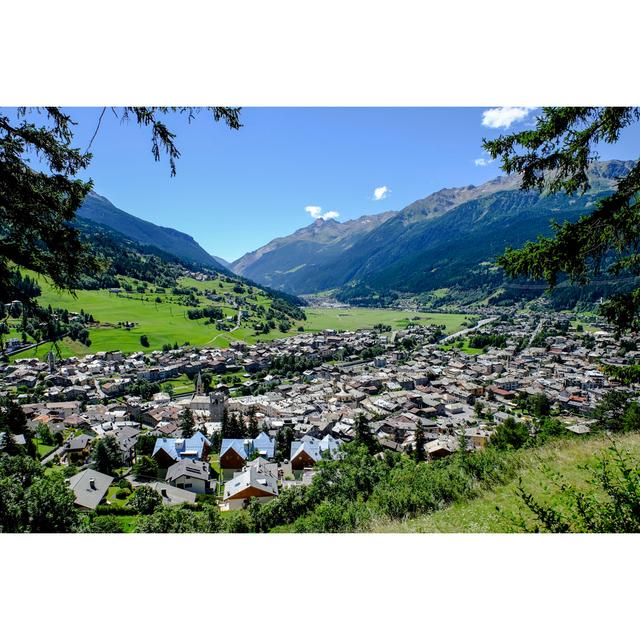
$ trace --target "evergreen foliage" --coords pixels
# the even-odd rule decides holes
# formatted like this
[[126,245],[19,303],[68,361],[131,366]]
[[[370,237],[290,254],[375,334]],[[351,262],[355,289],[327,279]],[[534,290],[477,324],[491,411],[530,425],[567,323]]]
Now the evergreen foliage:
[[[603,271],[613,277],[623,274],[637,277],[640,273],[640,232],[637,222],[640,206],[637,195],[640,190],[640,164],[636,164],[627,174],[619,178],[615,192],[598,201],[594,209],[576,221],[554,225],[554,238],[539,237],[536,242],[528,242],[522,249],[508,249],[498,262],[510,276],[545,280],[552,289],[559,283],[559,277],[564,274],[575,284],[586,285]],[[587,171],[590,165],[597,157],[596,146],[600,143],[612,144],[618,141],[624,129],[640,118],[640,109],[624,107],[545,108],[537,119],[535,128],[506,135],[483,143],[493,158],[501,158],[504,172],[522,174],[522,189],[581,195],[591,186]],[[613,295],[601,306],[601,311],[621,332],[640,329],[640,288]]]

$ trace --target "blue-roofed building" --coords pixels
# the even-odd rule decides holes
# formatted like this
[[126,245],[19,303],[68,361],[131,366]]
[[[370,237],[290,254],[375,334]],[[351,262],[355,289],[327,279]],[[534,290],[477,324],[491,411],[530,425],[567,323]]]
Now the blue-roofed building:
[[196,432],[191,438],[157,438],[152,455],[161,467],[167,467],[181,460],[204,460],[208,457],[212,443],[200,432]]
[[252,455],[256,454],[266,459],[272,459],[275,455],[275,440],[270,438],[266,433],[262,432],[254,439],[223,439],[220,454],[220,467],[223,469],[241,469]]
[[219,461],[221,469],[241,469],[251,454],[252,444],[252,440],[239,438],[241,439],[223,439],[221,445],[220,456]]
[[271,439],[266,432],[261,432],[253,441],[253,448],[262,458],[271,459],[275,456],[275,439]]
[[327,434],[322,439],[318,439],[311,436],[303,436],[300,440],[291,442],[290,459],[292,469],[298,470],[313,466],[321,459],[323,452],[327,451],[331,457],[335,457],[343,441],[338,440]]

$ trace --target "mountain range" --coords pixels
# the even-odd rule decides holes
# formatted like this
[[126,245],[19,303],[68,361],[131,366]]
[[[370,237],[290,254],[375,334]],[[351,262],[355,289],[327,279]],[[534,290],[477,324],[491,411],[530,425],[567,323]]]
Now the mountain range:
[[234,272],[257,282],[294,294],[311,294],[332,290],[340,300],[365,303],[367,298],[384,296],[389,291],[419,293],[447,287],[472,288],[489,280],[496,284],[503,278],[491,264],[508,246],[517,247],[541,235],[551,235],[550,221],[575,220],[591,210],[597,200],[615,189],[616,180],[632,169],[634,162],[613,160],[595,163],[589,168],[590,189],[582,195],[550,194],[520,190],[520,176],[500,176],[481,185],[442,189],[399,210],[364,216],[341,223],[334,220],[318,220],[288,236],[275,239],[264,246],[243,256],[230,265]]

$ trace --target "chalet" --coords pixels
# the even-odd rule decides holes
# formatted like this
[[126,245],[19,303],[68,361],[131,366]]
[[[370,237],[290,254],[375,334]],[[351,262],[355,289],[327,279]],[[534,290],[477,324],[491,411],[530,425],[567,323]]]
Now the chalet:
[[52,402],[45,405],[48,410],[54,411],[66,418],[67,417],[75,413],[79,413],[81,404],[79,401],[68,401],[64,402]]
[[488,442],[491,436],[491,432],[485,429],[474,427],[465,429],[465,439],[475,448],[481,448],[485,446]]
[[326,435],[322,440],[307,436],[303,436],[300,440],[291,442],[290,459],[292,469],[299,470],[313,466],[321,459],[323,452],[327,451],[331,457],[335,457],[342,443],[341,441],[334,438],[330,435]]
[[140,432],[138,428],[131,426],[124,426],[119,428],[115,436],[122,452],[126,463],[132,464],[135,452],[135,448]]
[[180,460],[186,459],[193,460],[202,460],[208,457],[210,451],[211,445],[210,441],[201,432],[197,432],[190,438],[157,438],[152,455],[161,467],[166,467]]
[[148,485],[149,486],[160,494],[162,498],[163,505],[170,506],[186,503],[196,503],[196,493],[161,482],[153,482]]
[[270,438],[266,433],[262,432],[254,439],[223,439],[220,454],[220,467],[223,469],[233,469],[238,470],[242,468],[250,457],[255,454],[267,459],[272,459],[275,454],[275,439]]
[[516,394],[514,391],[505,389],[497,386],[493,385],[489,387],[489,391],[493,393],[496,399],[507,400],[511,400],[515,398]]
[[93,438],[85,434],[73,438],[64,444],[61,457],[72,456],[77,459],[81,459],[87,456],[90,451]]
[[453,438],[439,438],[439,439],[429,442],[425,446],[425,450],[429,459],[434,460],[440,459],[448,456],[455,452],[459,447],[458,442]]
[[251,499],[255,498],[260,503],[265,503],[272,500],[278,496],[278,489],[277,478],[270,473],[258,470],[255,466],[250,466],[244,471],[237,474],[224,485],[224,500],[221,507],[223,511],[239,510],[245,507]]

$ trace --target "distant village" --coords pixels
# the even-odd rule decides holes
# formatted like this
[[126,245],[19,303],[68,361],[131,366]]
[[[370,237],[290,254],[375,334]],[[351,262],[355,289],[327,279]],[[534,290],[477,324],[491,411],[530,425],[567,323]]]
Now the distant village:
[[[31,358],[0,365],[0,394],[19,400],[33,434],[50,433],[56,446],[40,461],[44,466],[74,466],[78,471],[68,479],[79,509],[91,510],[108,503],[109,487],[121,477],[136,487],[147,483],[160,494],[165,505],[195,502],[199,495],[210,495],[223,512],[246,508],[251,498],[266,503],[291,486],[309,484],[322,457],[339,457],[342,445],[354,438],[356,417],[363,414],[383,451],[413,452],[419,431],[425,459],[433,461],[451,454],[462,446],[472,449],[485,447],[497,426],[509,417],[529,422],[529,415],[519,410],[517,398],[544,395],[567,429],[578,435],[590,432],[592,410],[608,390],[629,389],[607,378],[600,363],[625,364],[640,354],[625,350],[605,325],[556,333],[558,321],[569,327],[572,314],[526,313],[488,317],[454,336],[443,336],[440,327],[413,325],[402,331],[374,330],[311,332],[253,345],[235,341],[227,349],[186,347],[148,354],[112,351],[61,360],[50,353],[47,362]],[[101,439],[114,438],[125,462],[117,476],[98,472],[92,464],[92,451]],[[489,346],[474,355],[459,348],[459,340],[471,332],[475,335],[504,336],[503,346]],[[151,478],[132,470],[141,453],[141,438],[149,443],[147,454],[156,461],[158,473]],[[173,393],[162,384],[186,374],[193,383],[189,393]],[[146,399],[139,394],[140,385],[158,383],[162,389]],[[306,369],[282,372],[282,362],[306,363]],[[183,434],[185,413],[192,415],[193,427]],[[235,437],[227,437],[230,421],[235,425]],[[38,401],[32,399],[36,388],[41,389]]]

